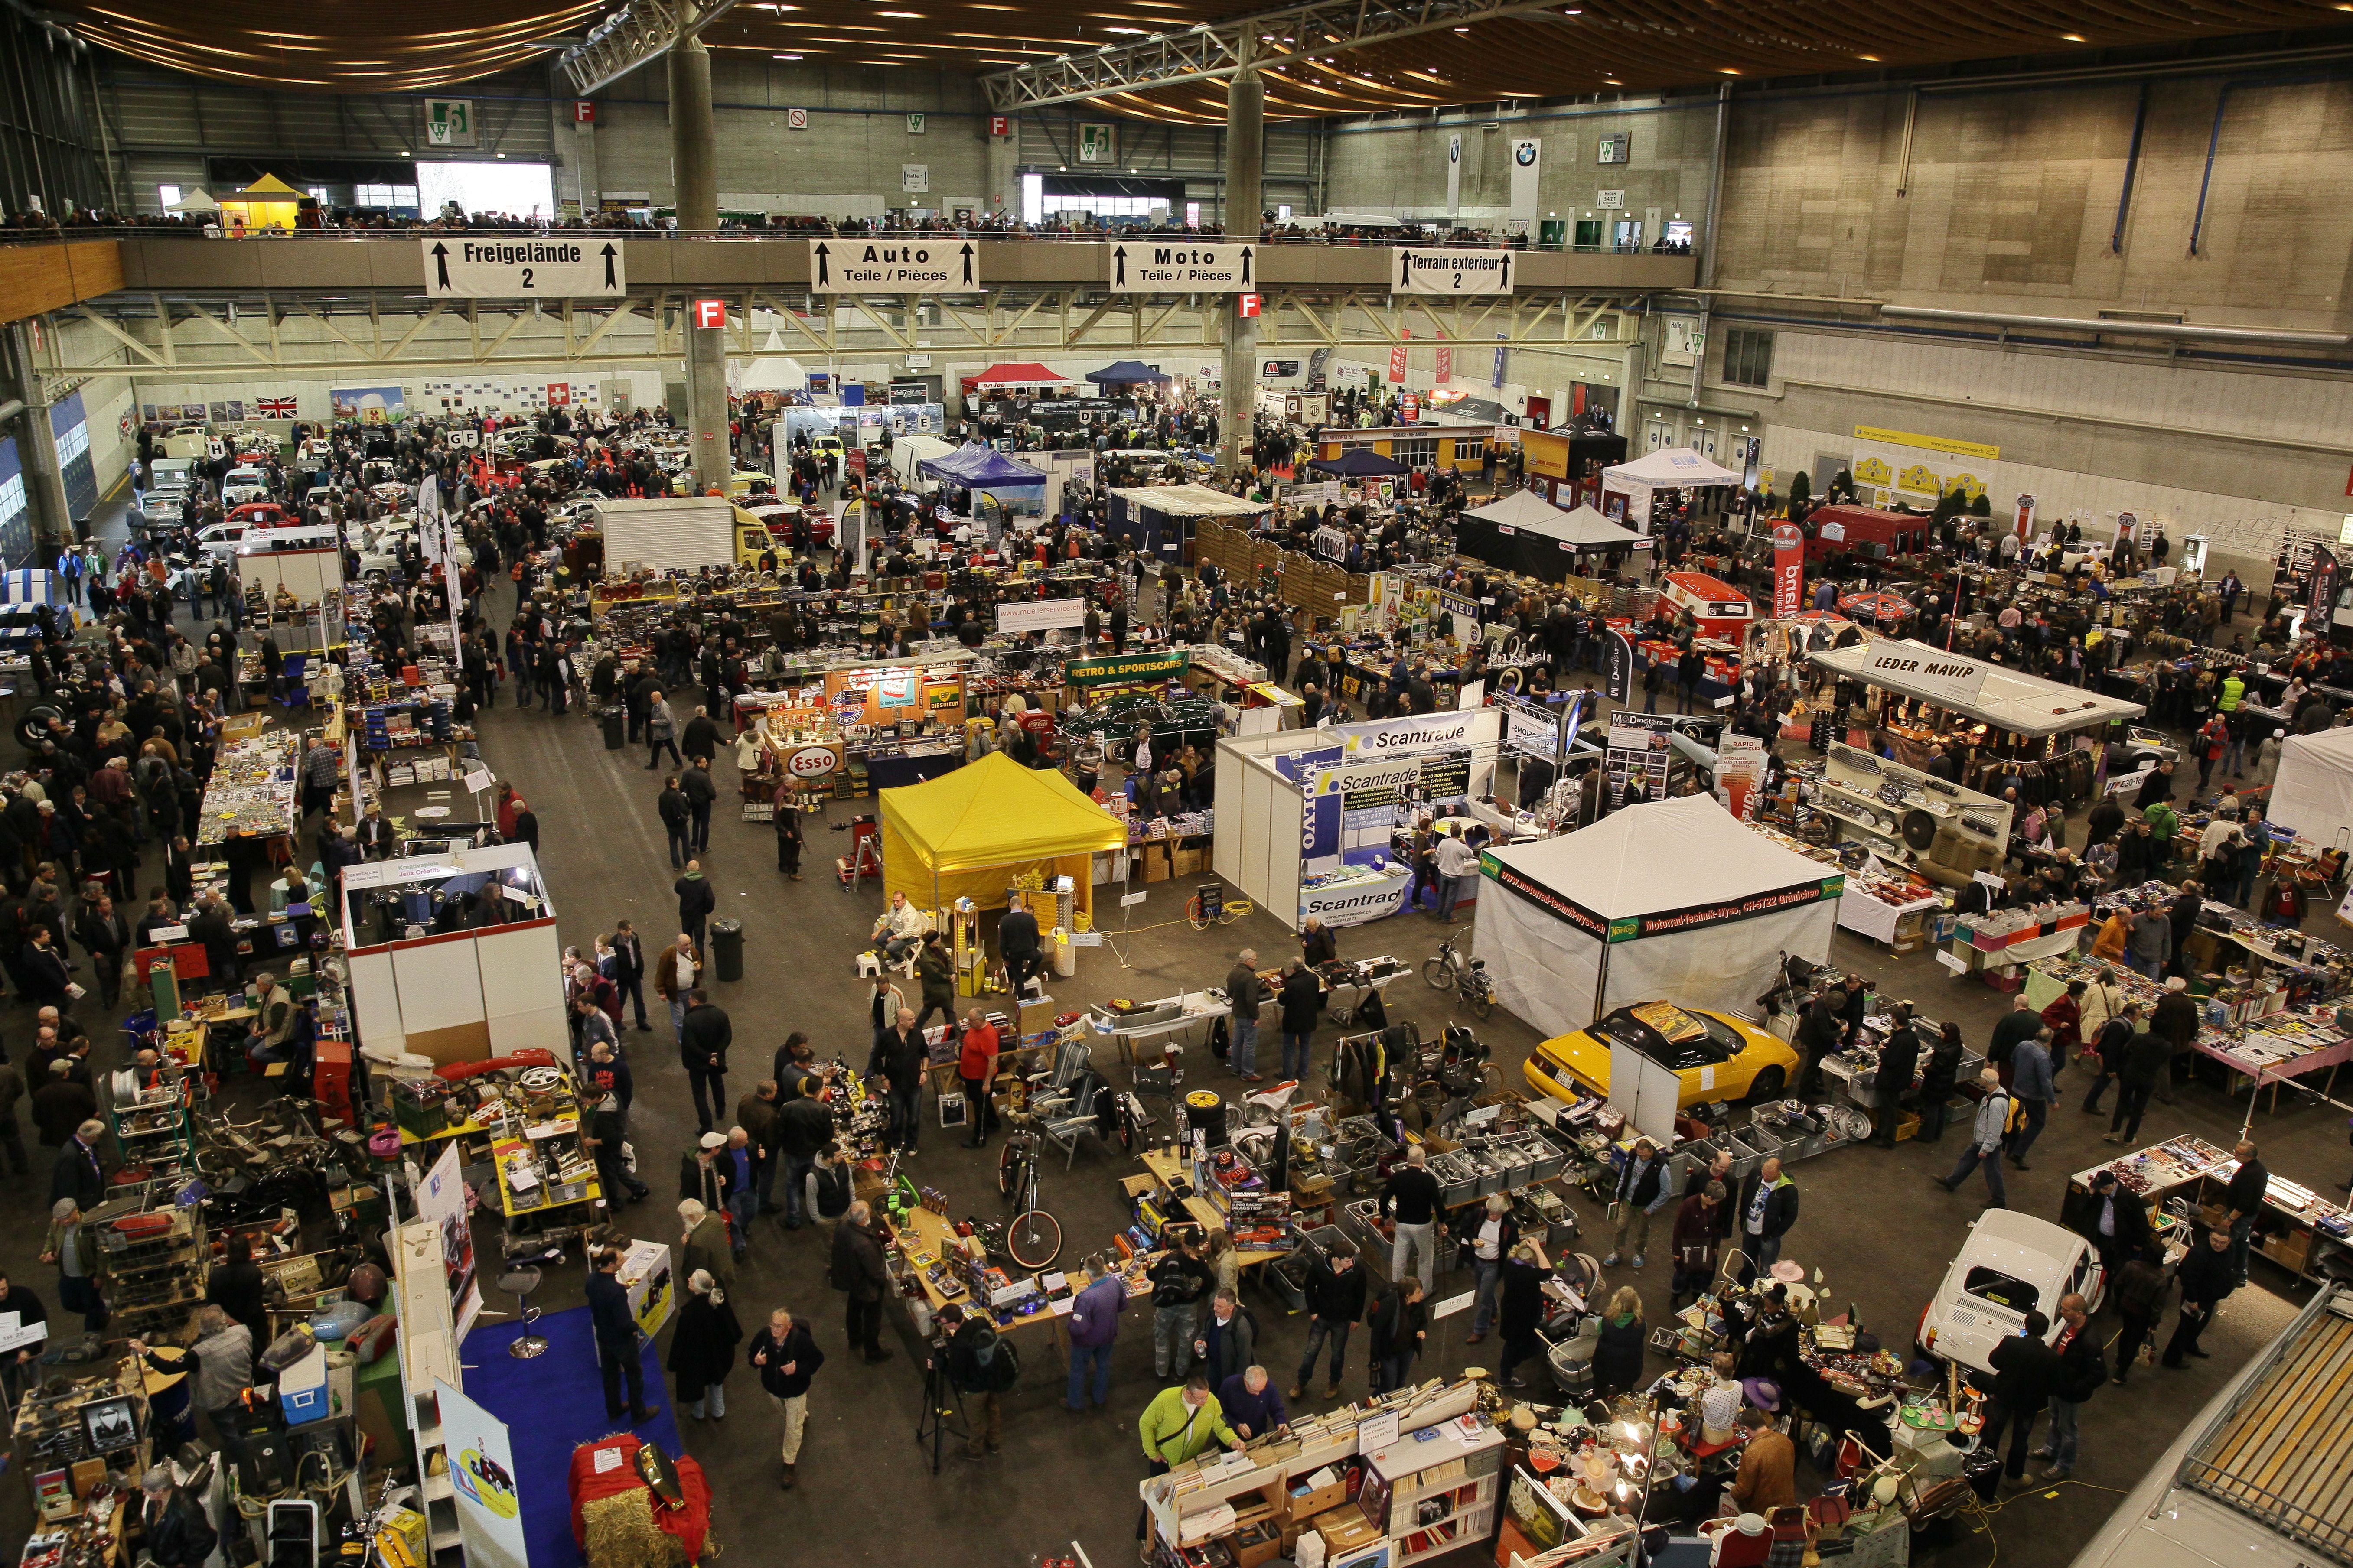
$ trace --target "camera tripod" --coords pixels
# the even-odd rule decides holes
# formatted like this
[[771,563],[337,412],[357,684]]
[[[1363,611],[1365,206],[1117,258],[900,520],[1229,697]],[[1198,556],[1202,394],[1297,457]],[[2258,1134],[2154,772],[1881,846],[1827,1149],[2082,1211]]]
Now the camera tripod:
[[940,1471],[944,1440],[950,1436],[970,1442],[971,1435],[959,1393],[944,1369],[945,1339],[936,1338],[927,1346],[923,1405],[914,1436],[920,1448],[928,1447],[931,1473],[936,1476]]

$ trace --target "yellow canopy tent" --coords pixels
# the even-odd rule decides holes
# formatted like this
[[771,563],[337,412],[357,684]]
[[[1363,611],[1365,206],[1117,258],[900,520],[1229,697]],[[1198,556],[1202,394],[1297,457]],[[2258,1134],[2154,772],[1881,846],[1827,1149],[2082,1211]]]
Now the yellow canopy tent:
[[966,896],[980,909],[1003,907],[1009,883],[1026,870],[1072,877],[1081,909],[1092,911],[1092,855],[1125,847],[1127,826],[1076,789],[1060,772],[1027,769],[997,752],[927,783],[881,792],[881,831],[886,892],[902,892],[918,907],[940,910]]
[[241,221],[244,227],[257,231],[277,227],[291,232],[296,226],[298,207],[302,193],[267,173],[250,185],[218,202],[224,216]]

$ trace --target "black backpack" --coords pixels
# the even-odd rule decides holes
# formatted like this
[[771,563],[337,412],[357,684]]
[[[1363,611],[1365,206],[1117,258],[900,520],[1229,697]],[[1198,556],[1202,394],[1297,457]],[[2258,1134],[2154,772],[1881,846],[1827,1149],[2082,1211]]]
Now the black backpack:
[[1010,1388],[1018,1380],[1020,1371],[1016,1346],[1002,1337],[989,1321],[976,1317],[966,1320],[979,1331],[970,1334],[971,1382],[976,1390],[1000,1392]]

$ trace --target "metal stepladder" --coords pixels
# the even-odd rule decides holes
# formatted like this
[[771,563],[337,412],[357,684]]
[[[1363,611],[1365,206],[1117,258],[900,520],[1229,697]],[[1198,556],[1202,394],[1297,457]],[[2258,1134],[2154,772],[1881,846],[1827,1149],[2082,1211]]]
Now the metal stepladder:
[[878,826],[872,815],[860,815],[848,826],[852,837],[849,853],[837,858],[836,864],[839,885],[845,891],[853,890],[870,877],[878,882],[882,880],[883,873]]

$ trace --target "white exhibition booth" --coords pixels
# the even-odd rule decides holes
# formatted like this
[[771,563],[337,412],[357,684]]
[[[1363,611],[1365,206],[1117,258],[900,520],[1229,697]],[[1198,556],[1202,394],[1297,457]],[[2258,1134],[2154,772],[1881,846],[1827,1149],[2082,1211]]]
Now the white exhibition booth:
[[571,1058],[555,917],[529,846],[516,843],[367,863],[343,870],[342,916],[354,1019],[364,1051],[415,1053],[441,1065],[484,1059],[526,1047],[545,1047],[567,1063]]
[[1485,962],[1499,1001],[1546,1037],[1584,1029],[1618,1005],[1663,999],[1701,1008],[1747,1010],[1771,986],[1780,953],[1827,963],[1845,877],[1748,830],[1711,796],[1694,795],[1622,808],[1577,833],[1482,854],[1482,879],[1490,884],[1478,907],[1473,954]]
[[1276,919],[1297,930],[1310,914],[1335,927],[1361,924],[1400,912],[1412,888],[1412,868],[1388,854],[1389,837],[1400,823],[1400,805],[1414,800],[1438,807],[1490,793],[1504,716],[1492,707],[1314,729],[1223,738],[1218,742],[1212,868]]
[[2323,847],[2335,847],[2353,837],[2353,728],[2327,730],[2310,735],[2291,735],[2282,742],[2279,761],[2266,812],[2267,820],[2275,826],[2294,829],[2303,839]]
[[1607,519],[1643,534],[1651,533],[1651,516],[1654,492],[1664,489],[1689,489],[1740,485],[1742,476],[1690,449],[1670,447],[1650,453],[1639,460],[1603,468],[1601,478],[1601,510]]

